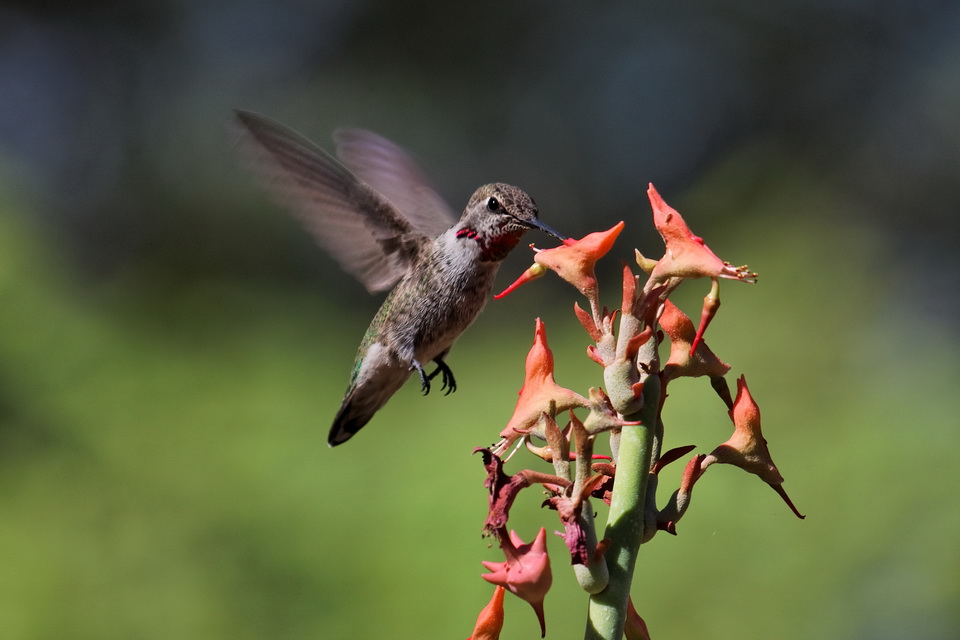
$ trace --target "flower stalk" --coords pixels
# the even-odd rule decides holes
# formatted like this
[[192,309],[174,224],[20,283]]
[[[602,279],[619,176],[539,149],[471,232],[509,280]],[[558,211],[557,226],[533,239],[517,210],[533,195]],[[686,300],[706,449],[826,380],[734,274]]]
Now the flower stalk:
[[[643,286],[627,264],[623,266],[621,308],[612,312],[601,305],[594,264],[610,251],[625,224],[547,249],[535,251],[535,264],[497,298],[552,271],[571,284],[588,300],[586,308],[574,303],[575,316],[590,338],[586,356],[603,368],[604,389],[592,388],[586,397],[560,386],[554,378],[554,361],[542,320],[536,319],[534,344],[526,358],[524,382],[512,416],[493,450],[482,449],[491,499],[484,531],[498,539],[506,559],[503,563],[483,562],[490,572],[482,577],[529,601],[546,633],[543,599],[553,579],[542,528],[530,545],[505,526],[522,490],[540,484],[548,494],[542,505],[558,513],[577,584],[590,596],[584,637],[588,640],[650,639],[647,625],[634,608],[630,595],[640,548],[662,530],[676,536],[676,525],[690,506],[693,486],[713,463],[736,465],[771,485],[798,517],[802,517],[782,488],[783,478],[773,461],[760,428],[760,413],[742,375],[737,381],[737,399],[732,399],[725,376],[732,368],[713,353],[703,336],[720,308],[720,279],[755,283],[757,274],[719,259],[650,185],[648,192],[656,228],[665,242],[665,256],[655,261],[636,253],[636,262],[647,276]],[[686,465],[681,483],[660,508],[657,504],[658,474],[662,467],[690,453],[695,446],[677,447],[661,455],[664,437],[662,414],[668,384],[705,375],[714,391],[719,395],[735,428],[733,436],[706,455],[697,453]],[[669,296],[683,281],[700,277],[711,281],[696,330],[690,318],[670,302]],[[553,473],[525,469],[509,476],[503,471],[505,455],[516,441],[553,467]],[[601,538],[598,534],[591,497],[610,505]],[[612,459],[592,454],[598,437],[608,437]],[[570,420],[562,430],[556,420],[566,412]],[[671,345],[663,365],[661,350],[667,338]],[[575,411],[587,412],[582,421]]]
[[621,428],[616,476],[604,538],[609,541],[606,553],[607,566],[610,577],[607,589],[590,597],[585,640],[621,638],[627,617],[627,605],[630,595],[630,588],[640,546],[645,534],[645,505],[648,481],[654,444],[654,430],[649,425],[656,425],[660,391],[656,375],[648,376],[643,391],[643,406],[638,412],[625,417],[641,421],[640,425]]

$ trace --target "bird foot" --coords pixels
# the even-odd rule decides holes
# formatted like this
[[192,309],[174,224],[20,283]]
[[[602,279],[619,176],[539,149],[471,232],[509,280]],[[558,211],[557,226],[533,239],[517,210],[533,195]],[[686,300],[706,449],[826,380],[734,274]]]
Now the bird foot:
[[448,395],[452,392],[456,390],[456,383],[451,369],[441,360],[433,360],[437,365],[437,369],[428,375],[417,360],[412,361],[411,369],[415,369],[418,373],[420,378],[423,395],[428,395],[430,391],[431,387],[430,381],[438,375],[441,375],[441,390],[447,390],[444,395]]
[[456,390],[456,383],[451,369],[442,360],[436,359],[434,361],[437,365],[437,369],[427,378],[431,380],[439,374],[442,374],[442,383],[441,390],[446,390],[444,395],[448,395]]
[[415,369],[418,373],[420,378],[422,394],[425,396],[429,394],[431,388],[430,379],[434,376],[427,376],[427,375],[422,366],[418,361],[414,359],[411,365],[411,369]]

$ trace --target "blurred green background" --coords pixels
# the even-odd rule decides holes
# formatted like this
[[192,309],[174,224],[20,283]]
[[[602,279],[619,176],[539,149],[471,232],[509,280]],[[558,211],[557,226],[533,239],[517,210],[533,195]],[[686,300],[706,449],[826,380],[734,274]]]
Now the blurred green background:
[[[574,290],[548,277],[490,306],[450,357],[460,388],[454,396],[421,398],[412,382],[351,443],[331,451],[324,442],[362,332],[378,303],[339,270],[237,167],[226,124],[234,107],[269,114],[326,145],[333,127],[353,124],[377,130],[411,150],[458,208],[478,184],[501,179],[529,190],[548,223],[576,237],[626,219],[627,228],[601,270],[604,302],[618,305],[618,260],[661,251],[644,193],[650,180],[721,257],[761,272],[759,285],[724,284],[722,310],[707,335],[712,348],[746,378],[763,411],[765,436],[805,521],[796,520],[767,486],[734,468],[714,467],[699,484],[676,538],[662,534],[642,550],[633,597],[655,638],[955,639],[960,622],[960,497],[957,492],[958,209],[960,205],[960,6],[954,2],[819,0],[646,3],[353,1],[147,0],[68,2],[0,2],[0,638],[19,639],[465,638],[490,594],[479,564],[500,554],[479,536],[486,505],[481,464],[470,450],[492,442],[511,414],[537,315],[546,321],[560,383],[582,392],[600,383],[599,369],[584,357],[585,337],[570,311]],[[674,384],[666,413],[667,447],[696,442],[704,453],[729,436],[730,424],[705,381]],[[587,599],[576,587],[559,538],[553,538],[554,587],[546,602],[549,638],[581,637]],[[522,495],[510,521],[524,538],[560,527],[535,490]],[[508,598],[505,639],[537,637],[536,620],[526,603]],[[676,301],[696,315],[706,284],[686,283]],[[531,262],[520,248],[501,271],[504,287]],[[664,501],[679,479],[679,463],[660,480]],[[519,454],[509,470],[535,463]]]

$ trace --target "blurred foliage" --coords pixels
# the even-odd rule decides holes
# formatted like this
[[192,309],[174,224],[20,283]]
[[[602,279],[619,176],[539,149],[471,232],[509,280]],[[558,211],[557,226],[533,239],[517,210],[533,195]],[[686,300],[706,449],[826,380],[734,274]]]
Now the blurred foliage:
[[[275,116],[323,143],[336,125],[367,125],[412,149],[453,203],[460,203],[481,181],[514,181],[534,194],[547,221],[574,236],[627,220],[626,232],[600,268],[605,302],[616,307],[619,258],[660,252],[643,193],[649,180],[722,258],[760,271],[758,286],[724,285],[722,310],[707,335],[711,347],[749,381],[786,488],[808,519],[798,522],[768,487],[734,468],[712,468],[700,483],[676,539],[662,534],[641,552],[636,603],[655,637],[952,639],[960,622],[960,498],[956,493],[957,286],[960,16],[956,3],[818,1],[559,4],[543,0],[440,4],[413,0],[293,2],[156,0],[0,4],[0,611],[0,638],[465,638],[490,592],[479,561],[498,557],[479,536],[486,505],[481,464],[469,451],[493,441],[512,410],[537,314],[545,319],[560,383],[582,392],[600,381],[572,312],[573,291],[549,276],[490,306],[451,354],[460,389],[454,396],[421,398],[412,382],[348,445],[329,451],[324,442],[363,329],[376,307],[235,166],[224,124],[235,106]],[[705,452],[730,435],[727,419],[705,381],[672,385],[667,415],[667,447],[695,443]],[[555,585],[546,602],[549,638],[581,636],[586,606],[553,539]],[[510,523],[525,537],[555,521],[532,491],[516,506]],[[525,603],[508,598],[505,640],[535,636],[537,623]],[[706,289],[689,282],[677,293],[680,306],[695,315]],[[530,263],[520,248],[503,268],[503,285]],[[682,464],[664,471],[661,491],[676,485]],[[534,463],[518,453],[510,470]]]
[[[497,556],[479,537],[485,506],[481,469],[470,448],[493,440],[512,408],[533,326],[519,320],[511,298],[495,303],[458,347],[453,361],[462,389],[452,398],[421,398],[412,386],[403,390],[354,443],[331,451],[324,446],[326,419],[335,409],[363,318],[296,288],[278,290],[213,279],[148,294],[129,284],[78,285],[23,213],[6,205],[0,232],[0,399],[1,624],[5,638],[464,637],[488,594],[478,561]],[[719,354],[747,375],[763,410],[765,431],[792,496],[809,519],[797,522],[768,487],[735,469],[713,468],[698,486],[693,506],[675,539],[662,534],[641,553],[640,581],[656,583],[637,603],[658,637],[727,636],[746,638],[948,638],[957,626],[959,502],[949,472],[958,443],[949,394],[960,379],[948,338],[883,298],[882,250],[861,226],[833,221],[839,210],[808,217],[789,185],[772,185],[736,223],[736,233],[722,240],[722,255],[748,260],[762,272],[758,287],[724,285],[722,310],[708,337]],[[672,387],[666,418],[668,447],[696,442],[705,451],[727,437],[730,425],[705,381],[693,380]],[[598,381],[599,370],[582,355],[586,341],[569,310],[572,290],[542,308],[563,384],[582,390]],[[547,603],[550,635],[579,636],[586,601],[566,570],[561,540],[551,540],[557,581]],[[531,492],[514,511],[514,527],[556,526]],[[523,602],[509,601],[506,638],[530,637],[536,621]],[[618,252],[628,257],[630,237],[650,232],[647,217],[631,217]],[[904,353],[894,335],[919,327],[926,339]],[[689,196],[688,217],[696,230],[695,203],[708,199],[710,181]],[[702,292],[688,282],[680,302],[695,313]],[[793,221],[770,230],[757,215],[772,210]],[[837,202],[835,194],[806,187],[808,201]],[[664,472],[664,491],[677,481],[680,464]],[[520,453],[511,464],[533,464]]]

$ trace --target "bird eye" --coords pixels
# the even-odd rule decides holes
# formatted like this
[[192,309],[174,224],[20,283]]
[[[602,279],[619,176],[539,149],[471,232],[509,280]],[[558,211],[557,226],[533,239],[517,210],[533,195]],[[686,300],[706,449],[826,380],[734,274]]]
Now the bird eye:
[[495,197],[490,197],[487,202],[486,205],[489,211],[494,212],[498,211],[500,208],[500,204]]

